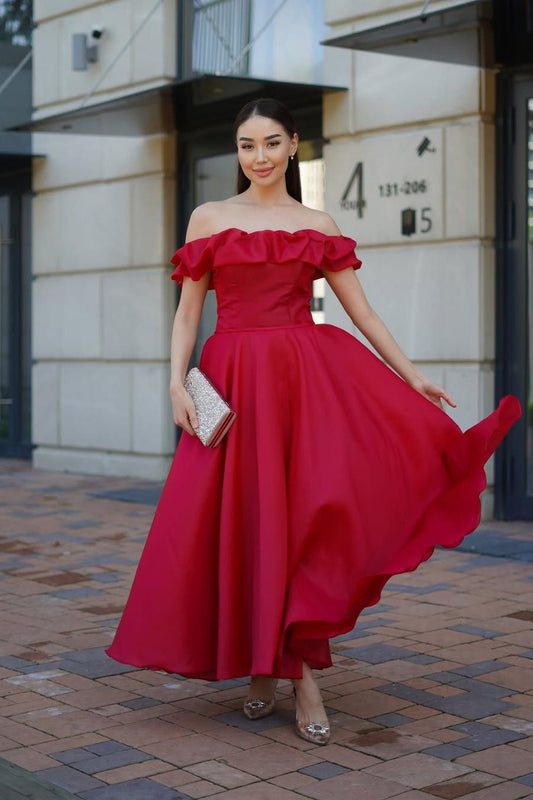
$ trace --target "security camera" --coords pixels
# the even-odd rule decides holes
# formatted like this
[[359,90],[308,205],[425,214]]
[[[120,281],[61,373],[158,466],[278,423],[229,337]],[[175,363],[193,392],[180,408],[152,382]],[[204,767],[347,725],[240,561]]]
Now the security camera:
[[101,25],[93,25],[91,29],[91,37],[96,40],[97,40],[101,39],[103,35],[105,30],[103,26]]

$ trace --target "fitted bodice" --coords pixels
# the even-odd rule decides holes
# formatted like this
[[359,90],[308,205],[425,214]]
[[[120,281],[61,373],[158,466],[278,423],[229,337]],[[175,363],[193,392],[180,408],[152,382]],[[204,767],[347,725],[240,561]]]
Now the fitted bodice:
[[232,227],[209,237],[191,241],[178,250],[170,260],[177,266],[171,277],[181,284],[185,276],[197,281],[206,272],[211,271],[210,287],[217,292],[217,332],[242,329],[276,327],[312,324],[310,308],[313,280],[323,275],[323,270],[336,271],[350,267],[357,269],[361,263],[354,253],[355,241],[345,236],[329,236],[313,230],[302,230],[295,232],[265,230],[248,233]]

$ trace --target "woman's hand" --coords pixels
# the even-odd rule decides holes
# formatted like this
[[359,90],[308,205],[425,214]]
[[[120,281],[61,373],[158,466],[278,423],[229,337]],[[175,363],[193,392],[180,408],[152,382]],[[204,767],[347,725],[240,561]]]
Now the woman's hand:
[[174,423],[191,435],[196,435],[196,430],[198,427],[198,420],[194,404],[192,399],[182,384],[171,384],[170,389],[170,394],[172,406]]
[[423,377],[420,377],[410,383],[412,387],[426,398],[441,409],[443,409],[442,399],[450,406],[455,408],[456,404],[453,400],[442,388],[431,381]]

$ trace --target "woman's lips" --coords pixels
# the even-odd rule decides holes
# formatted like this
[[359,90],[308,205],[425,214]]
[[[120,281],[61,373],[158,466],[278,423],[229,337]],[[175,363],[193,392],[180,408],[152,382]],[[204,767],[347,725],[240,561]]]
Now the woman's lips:
[[255,169],[254,172],[257,176],[263,177],[268,175],[273,171],[273,167],[271,168],[259,169]]

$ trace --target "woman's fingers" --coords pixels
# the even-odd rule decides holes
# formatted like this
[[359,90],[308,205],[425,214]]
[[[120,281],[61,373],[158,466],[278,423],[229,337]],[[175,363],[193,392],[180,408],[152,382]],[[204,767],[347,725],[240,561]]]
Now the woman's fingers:
[[454,401],[447,393],[443,392],[442,391],[441,398],[445,400],[448,405],[456,409],[457,405]]
[[191,435],[195,435],[198,427],[198,420],[196,410],[193,401],[189,394],[183,391],[178,397],[172,397],[174,423],[182,428]]

